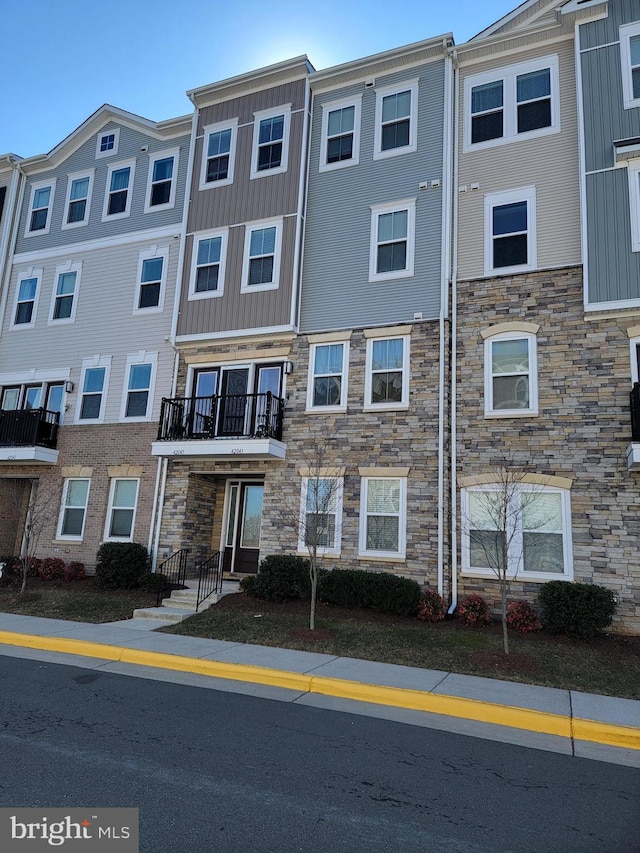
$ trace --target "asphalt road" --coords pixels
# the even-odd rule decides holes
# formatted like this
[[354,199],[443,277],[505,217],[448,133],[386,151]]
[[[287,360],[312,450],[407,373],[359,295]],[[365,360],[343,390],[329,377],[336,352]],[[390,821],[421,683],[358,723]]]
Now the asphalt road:
[[0,656],[0,806],[140,807],[141,853],[312,853],[400,851],[534,853],[622,853],[640,850],[640,770],[565,756],[376,719],[211,690]]

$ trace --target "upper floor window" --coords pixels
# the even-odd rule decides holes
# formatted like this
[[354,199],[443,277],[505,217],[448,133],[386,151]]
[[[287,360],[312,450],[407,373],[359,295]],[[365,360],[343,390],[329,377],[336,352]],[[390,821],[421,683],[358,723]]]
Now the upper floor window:
[[346,409],[347,391],[348,342],[344,341],[329,341],[310,344],[309,371],[307,401],[307,410],[318,409],[325,411],[337,411]]
[[14,310],[12,327],[31,328],[35,325],[36,312],[42,274],[42,269],[38,270],[30,269],[18,278],[15,307]]
[[409,399],[409,335],[394,337],[367,337],[365,385],[365,410],[380,409],[395,409],[407,407]]
[[404,201],[372,206],[369,281],[384,280],[410,276],[414,275],[415,198]]
[[0,409],[4,410],[31,409],[43,407],[48,411],[61,414],[64,395],[64,382],[43,382],[33,384],[29,383],[17,385],[7,385],[2,388],[0,399]]
[[560,131],[558,68],[558,57],[554,55],[507,67],[467,77],[465,81],[465,150],[491,146],[520,139],[543,135]]
[[633,252],[640,252],[640,159],[628,161],[627,165],[629,188],[630,212],[631,242],[631,247]]
[[147,190],[144,212],[156,211],[174,208],[175,201],[179,155],[179,148],[168,151],[158,152],[150,156]]
[[62,321],[73,322],[75,318],[81,269],[81,263],[74,264],[70,263],[56,269],[55,282],[49,322],[55,322]]
[[62,228],[67,229],[83,226],[88,223],[94,175],[93,171],[68,175],[68,186]]
[[375,134],[373,159],[379,159],[417,150],[418,80],[412,80],[398,85],[376,90]]
[[222,296],[224,291],[225,265],[228,230],[224,229],[213,232],[204,232],[194,236],[192,261],[189,291],[189,299],[197,299]]
[[142,251],[139,256],[137,284],[134,307],[134,312],[148,312],[162,310],[164,302],[164,295],[166,279],[166,270],[169,252],[168,248],[160,248],[154,246],[149,249]]
[[56,179],[32,184],[25,236],[42,235],[49,233],[51,221],[51,213],[53,205],[56,183]]
[[622,67],[622,76],[624,108],[627,109],[640,106],[640,22],[637,22],[620,27],[620,48]]
[[238,119],[226,122],[205,126],[203,130],[203,155],[201,168],[199,189],[206,189],[210,187],[227,185],[233,182]]
[[126,218],[130,215],[133,183],[135,168],[135,160],[109,165],[107,175],[106,189],[102,220]]
[[104,418],[106,398],[111,361],[111,357],[104,357],[97,356],[83,360],[81,378],[76,413],[76,422],[102,422]]
[[257,178],[269,174],[278,174],[287,170],[288,158],[288,145],[291,105],[285,106],[255,113],[255,117],[252,152],[251,178]]
[[[538,410],[537,375],[537,352],[535,331],[527,332],[516,329],[491,334],[491,328],[485,334],[485,416],[502,417],[510,417],[526,415],[536,415]],[[539,328],[534,324],[516,324],[533,330]]]
[[279,274],[282,219],[247,225],[245,229],[245,240],[241,292],[245,293],[279,288]]
[[327,171],[358,164],[359,160],[361,103],[361,96],[322,105],[322,127],[320,161],[319,171]]
[[110,130],[104,131],[98,134],[96,142],[96,159],[112,156],[116,155],[118,151],[120,128],[115,128]]
[[502,193],[486,194],[485,199],[485,274],[520,272],[535,268],[537,261],[536,232],[536,199],[535,186]]
[[153,389],[157,359],[157,353],[140,353],[128,356],[125,374],[125,386],[123,398],[121,415],[122,419],[144,420],[149,416],[153,397]]

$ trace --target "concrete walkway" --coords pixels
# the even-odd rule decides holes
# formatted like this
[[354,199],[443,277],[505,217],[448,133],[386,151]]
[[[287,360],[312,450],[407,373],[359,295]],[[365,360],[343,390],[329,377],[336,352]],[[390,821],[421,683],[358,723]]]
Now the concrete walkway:
[[146,618],[102,624],[92,624],[0,613],[0,654],[91,668],[114,673],[164,680],[370,716],[572,755],[640,767],[640,701],[616,698],[456,674],[292,650],[158,633]]

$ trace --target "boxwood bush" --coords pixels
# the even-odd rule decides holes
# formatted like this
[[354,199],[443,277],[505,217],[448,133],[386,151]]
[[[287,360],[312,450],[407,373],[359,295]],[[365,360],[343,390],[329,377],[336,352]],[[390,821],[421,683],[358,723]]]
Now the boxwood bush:
[[133,589],[138,587],[141,577],[149,572],[150,566],[150,560],[146,547],[137,543],[103,543],[98,550],[97,555],[96,574],[99,586],[103,589]]
[[270,601],[310,600],[309,560],[293,555],[278,554],[268,556],[261,561],[257,575],[244,579],[241,583],[241,588],[250,595]]
[[560,581],[551,581],[542,586],[539,595],[543,627],[553,633],[559,633],[584,639],[595,637],[604,628],[610,626],[615,610],[615,597],[609,589],[599,585]]
[[385,572],[372,572],[361,570],[345,570],[337,569],[324,574],[320,586],[320,600],[327,603],[348,607],[372,609],[377,611],[393,613],[398,615],[413,616],[417,614],[420,601],[421,589],[417,582]]

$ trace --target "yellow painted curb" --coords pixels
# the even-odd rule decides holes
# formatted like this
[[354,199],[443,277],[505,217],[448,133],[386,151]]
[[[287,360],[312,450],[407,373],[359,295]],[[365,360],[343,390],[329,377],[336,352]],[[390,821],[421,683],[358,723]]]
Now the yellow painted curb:
[[256,666],[223,662],[58,637],[48,637],[0,631],[0,644],[71,654],[150,667],[200,674],[205,676],[272,686],[307,693],[329,696],[437,714],[618,747],[640,750],[640,728],[612,724],[465,698],[408,689],[374,685],[342,679],[317,676]]

